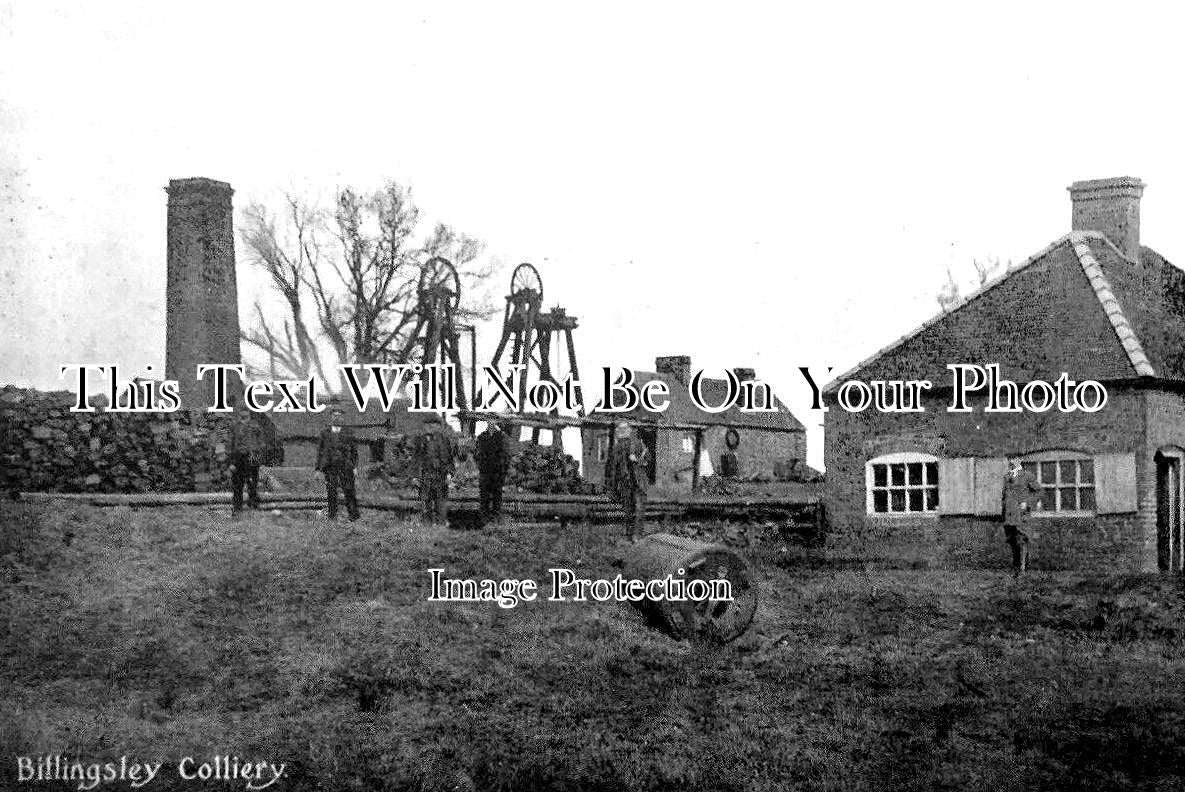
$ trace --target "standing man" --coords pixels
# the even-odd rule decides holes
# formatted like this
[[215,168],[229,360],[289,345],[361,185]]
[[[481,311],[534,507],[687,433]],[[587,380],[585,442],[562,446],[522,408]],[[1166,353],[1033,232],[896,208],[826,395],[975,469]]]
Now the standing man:
[[622,505],[625,511],[627,538],[633,540],[644,535],[644,522],[646,494],[648,482],[646,446],[626,422],[619,422],[615,428],[613,446],[606,466],[605,481],[608,489]]
[[342,490],[350,520],[357,520],[360,515],[356,497],[354,472],[357,462],[357,447],[352,429],[341,425],[343,410],[335,406],[331,411],[330,425],[323,430],[319,438],[316,469],[324,474],[327,494],[329,519],[336,519],[338,503],[338,488]]
[[1011,459],[1009,472],[1005,478],[1003,488],[1003,510],[1005,539],[1011,549],[1014,576],[1018,578],[1025,573],[1027,567],[1029,536],[1025,529],[1027,520],[1032,511],[1040,510],[1042,489],[1031,472],[1024,470],[1019,459]]
[[232,514],[241,513],[243,506],[243,489],[246,485],[249,509],[259,509],[258,487],[259,469],[265,451],[263,432],[258,422],[246,408],[240,405],[231,427],[229,450],[229,457],[232,482]]
[[509,461],[509,439],[500,421],[490,421],[486,429],[476,439],[475,460],[479,469],[480,503],[481,515],[483,524],[499,518],[501,513],[503,488]]
[[427,418],[423,433],[417,437],[415,452],[420,468],[420,491],[423,520],[433,524],[447,524],[449,480],[455,469],[457,444],[450,429],[443,424],[439,416],[433,414]]

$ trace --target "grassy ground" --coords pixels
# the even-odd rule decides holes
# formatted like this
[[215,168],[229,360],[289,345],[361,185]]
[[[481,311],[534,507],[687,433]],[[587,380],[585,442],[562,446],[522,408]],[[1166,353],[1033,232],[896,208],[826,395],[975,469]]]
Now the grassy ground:
[[14,755],[64,751],[97,762],[126,754],[175,762],[180,756],[224,753],[286,761],[288,778],[271,789],[669,789],[673,790],[890,789],[1185,789],[1185,603],[1176,582],[1153,577],[1107,578],[1038,574],[1017,585],[1001,573],[877,569],[773,547],[754,558],[764,595],[754,628],[723,649],[678,643],[650,630],[624,605],[535,602],[504,611],[493,605],[428,603],[428,567],[441,566],[454,576],[544,578],[548,566],[566,566],[609,577],[624,548],[602,528],[505,527],[487,533],[424,528],[371,513],[355,524],[330,524],[307,513],[257,514],[233,522],[217,511],[12,506],[0,511],[0,625],[3,635],[0,785],[11,782]]

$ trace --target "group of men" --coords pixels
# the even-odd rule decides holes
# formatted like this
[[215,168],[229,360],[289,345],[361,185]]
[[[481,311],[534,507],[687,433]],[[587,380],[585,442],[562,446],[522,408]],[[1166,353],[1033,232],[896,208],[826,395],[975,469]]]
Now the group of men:
[[[417,459],[421,514],[427,522],[443,523],[447,522],[449,489],[458,457],[458,445],[454,434],[435,414],[427,418],[422,432],[414,438],[413,455]],[[352,428],[343,424],[344,411],[335,407],[330,414],[330,422],[319,435],[315,469],[323,474],[326,488],[328,516],[335,520],[343,498],[350,521],[360,517],[355,484],[355,471],[358,461],[357,440]],[[246,505],[254,510],[259,507],[258,487],[259,469],[266,451],[266,439],[260,425],[248,411],[237,414],[230,431],[229,458],[232,480],[232,511],[239,514],[244,506],[244,488],[247,494]],[[494,420],[477,438],[475,457],[479,469],[482,520],[486,522],[499,519],[502,507],[502,490],[509,467],[510,449],[505,427]]]
[[[330,424],[321,432],[318,442],[316,469],[325,476],[329,516],[336,517],[340,492],[344,497],[347,513],[352,521],[360,516],[355,490],[354,473],[358,458],[356,441],[352,430],[341,423],[342,409],[333,409]],[[253,509],[259,509],[258,483],[260,467],[267,452],[267,438],[259,421],[248,410],[236,413],[230,428],[228,456],[232,487],[232,513],[240,513],[244,506],[244,490],[246,490],[246,507]]]
[[[418,463],[418,474],[421,515],[428,523],[447,524],[449,490],[458,457],[458,444],[452,431],[434,414],[426,419],[423,431],[414,438],[413,454]],[[351,428],[341,425],[342,410],[333,408],[329,426],[324,429],[319,438],[316,469],[324,474],[327,494],[328,516],[336,520],[338,508],[338,489],[343,493],[349,518],[354,521],[359,517],[354,478],[354,471],[357,465],[357,442]]]
[[[627,422],[616,424],[604,474],[606,490],[622,504],[626,520],[626,536],[632,540],[643,536],[649,459],[646,445]],[[447,523],[449,487],[456,468],[458,445],[453,432],[434,414],[427,419],[423,432],[415,438],[414,454],[419,463],[421,513],[426,522]],[[354,473],[357,463],[357,441],[351,428],[342,425],[343,410],[332,409],[330,423],[319,436],[316,467],[325,477],[329,518],[336,519],[341,491],[350,520],[359,519]],[[1011,550],[1013,571],[1018,577],[1026,572],[1030,540],[1028,522],[1032,513],[1042,509],[1042,489],[1033,474],[1014,458],[1003,483],[1002,508],[1005,539]],[[244,506],[244,488],[249,508],[259,508],[258,486],[259,468],[267,451],[265,433],[249,412],[239,412],[232,426],[229,447],[233,494],[232,511],[238,514]],[[480,509],[483,524],[501,518],[502,494],[512,452],[505,425],[493,420],[477,438],[474,456],[479,471]]]
[[[417,460],[421,514],[428,523],[447,523],[449,490],[459,454],[456,436],[436,415],[430,415],[414,441],[413,456]],[[626,422],[614,428],[614,440],[605,469],[605,487],[624,507],[627,537],[634,539],[643,534],[649,454],[643,442]],[[354,473],[358,463],[357,440],[352,428],[343,424],[344,411],[335,407],[330,414],[330,421],[318,438],[316,469],[324,475],[329,519],[336,519],[342,499],[350,521],[360,517]],[[229,458],[232,481],[232,511],[237,514],[243,509],[245,488],[247,507],[259,508],[258,486],[259,470],[267,451],[265,432],[249,411],[237,413],[230,431]],[[474,454],[479,473],[480,511],[483,524],[498,520],[502,511],[502,495],[511,457],[510,440],[504,423],[494,420],[477,436]]]

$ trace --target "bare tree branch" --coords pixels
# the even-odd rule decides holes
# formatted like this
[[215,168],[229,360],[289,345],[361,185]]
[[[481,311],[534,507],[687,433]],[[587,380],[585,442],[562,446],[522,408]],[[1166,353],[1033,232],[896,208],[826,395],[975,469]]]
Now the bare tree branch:
[[[452,261],[465,287],[482,285],[494,272],[495,262],[480,263],[484,244],[439,222],[418,244],[415,240],[421,214],[409,190],[390,180],[379,189],[365,194],[346,186],[337,191],[331,211],[323,211],[298,196],[285,194],[282,221],[259,203],[245,208],[240,233],[251,263],[267,274],[272,288],[287,304],[287,318],[280,324],[256,302],[255,327],[242,333],[243,340],[267,357],[271,367],[299,377],[314,375],[328,384],[321,350],[326,347],[339,362],[415,362],[396,360],[404,355],[414,359],[418,352],[411,344],[418,326],[421,273],[428,259],[440,255]],[[488,299],[462,302],[455,313],[458,319],[485,318],[495,310]]]

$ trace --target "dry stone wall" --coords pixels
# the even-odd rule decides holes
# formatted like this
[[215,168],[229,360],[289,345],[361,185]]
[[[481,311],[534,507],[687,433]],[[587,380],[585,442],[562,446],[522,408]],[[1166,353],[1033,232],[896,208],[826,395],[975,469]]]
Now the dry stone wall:
[[116,492],[179,492],[219,490],[228,488],[226,443],[229,420],[224,416],[198,412],[154,413],[70,412],[75,396],[67,392],[44,392],[7,386],[0,388],[0,487],[7,491]]

